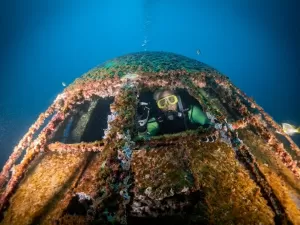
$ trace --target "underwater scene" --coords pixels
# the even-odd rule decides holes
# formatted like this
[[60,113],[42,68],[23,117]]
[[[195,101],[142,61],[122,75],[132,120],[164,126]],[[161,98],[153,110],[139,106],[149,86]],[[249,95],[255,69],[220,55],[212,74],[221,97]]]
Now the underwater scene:
[[194,1],[168,0],[96,1],[31,1],[0,2],[1,49],[0,150],[0,224],[8,225],[63,224],[193,225],[220,224],[300,224],[300,122],[298,93],[300,27],[296,1],[236,1]]

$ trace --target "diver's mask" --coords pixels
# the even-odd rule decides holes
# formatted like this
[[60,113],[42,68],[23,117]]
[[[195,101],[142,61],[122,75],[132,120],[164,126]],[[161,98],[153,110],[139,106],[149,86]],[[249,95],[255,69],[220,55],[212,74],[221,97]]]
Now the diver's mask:
[[[178,103],[178,97],[175,95],[170,95],[168,96],[167,96],[158,100],[157,103],[158,108],[163,109],[167,108],[169,104],[170,105],[174,105]],[[162,110],[166,119],[170,120],[174,120],[177,117],[181,117],[182,115],[182,113],[177,111],[171,110]]]
[[157,104],[158,108],[162,109],[166,108],[169,105],[173,105],[178,103],[178,99],[176,95],[169,95],[166,97],[162,98],[157,101]]

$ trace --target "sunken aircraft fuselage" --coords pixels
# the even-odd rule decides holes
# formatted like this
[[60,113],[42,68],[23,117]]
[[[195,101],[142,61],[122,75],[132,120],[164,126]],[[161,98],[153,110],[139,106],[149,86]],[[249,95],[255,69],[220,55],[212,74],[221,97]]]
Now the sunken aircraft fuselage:
[[[300,171],[299,167],[300,151],[292,139],[283,132],[281,127],[252,99],[248,97],[225,76],[211,67],[198,61],[176,54],[164,52],[141,52],[127,55],[113,59],[87,72],[68,86],[45,112],[41,114],[15,148],[0,174],[1,196],[0,202],[1,224],[193,224],[299,224],[300,218]],[[192,105],[200,109],[206,120],[205,124],[196,124],[190,126],[182,119],[190,119],[192,114],[187,113]],[[140,135],[140,126],[144,126],[152,118],[157,119],[157,126],[166,127],[158,133],[150,135],[145,127],[144,135]],[[160,111],[166,104],[179,104],[177,110],[178,121],[171,121]],[[152,94],[161,89],[166,89],[176,93],[173,98],[166,99],[158,105]]]

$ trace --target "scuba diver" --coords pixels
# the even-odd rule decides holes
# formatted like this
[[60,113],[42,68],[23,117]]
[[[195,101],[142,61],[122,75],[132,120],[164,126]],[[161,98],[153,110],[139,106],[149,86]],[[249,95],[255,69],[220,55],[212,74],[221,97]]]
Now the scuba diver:
[[190,129],[195,129],[200,126],[202,126],[206,128],[210,126],[211,122],[203,111],[199,107],[195,105],[191,105],[187,108],[184,108],[182,103],[181,98],[176,92],[168,89],[158,89],[153,95],[153,97],[156,102],[159,112],[158,117],[153,117],[149,119],[149,114],[150,110],[149,103],[143,102],[139,102],[140,106],[137,113],[138,115],[138,131],[139,137],[152,136],[181,132]]

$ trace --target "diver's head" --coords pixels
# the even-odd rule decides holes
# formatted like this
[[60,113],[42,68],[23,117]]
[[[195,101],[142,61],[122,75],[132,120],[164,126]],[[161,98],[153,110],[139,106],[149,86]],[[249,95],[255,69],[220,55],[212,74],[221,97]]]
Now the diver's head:
[[178,99],[174,91],[167,89],[160,89],[155,92],[153,96],[159,109],[165,112],[171,111],[176,112],[178,108],[177,104],[178,100]]

